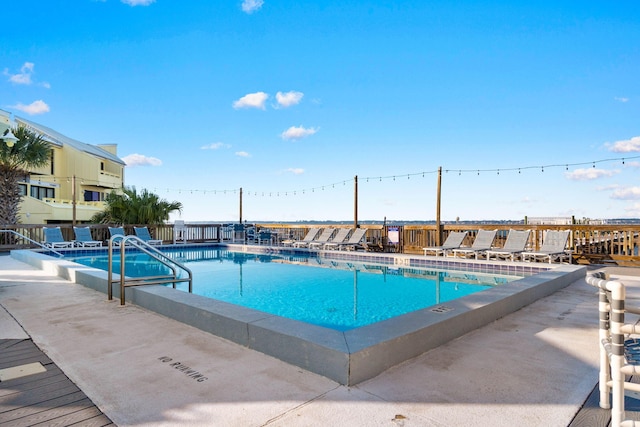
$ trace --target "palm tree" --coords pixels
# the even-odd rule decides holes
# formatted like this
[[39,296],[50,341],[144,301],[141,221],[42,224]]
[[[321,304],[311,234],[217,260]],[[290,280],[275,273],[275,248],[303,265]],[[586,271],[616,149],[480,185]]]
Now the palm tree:
[[169,219],[169,213],[176,211],[182,212],[182,203],[176,201],[169,202],[152,193],[145,189],[138,193],[135,187],[124,187],[121,194],[113,192],[108,195],[105,200],[106,206],[105,210],[95,215],[91,220],[96,223],[135,224],[148,224],[153,225],[160,224]]
[[[7,146],[4,142],[0,142],[0,224],[9,225],[14,225],[18,223],[18,215],[21,198],[19,181],[30,175],[30,170],[48,165],[50,158],[50,144],[40,135],[20,125],[17,129],[13,129],[13,133],[18,139],[12,147]],[[2,135],[8,134],[8,128]]]

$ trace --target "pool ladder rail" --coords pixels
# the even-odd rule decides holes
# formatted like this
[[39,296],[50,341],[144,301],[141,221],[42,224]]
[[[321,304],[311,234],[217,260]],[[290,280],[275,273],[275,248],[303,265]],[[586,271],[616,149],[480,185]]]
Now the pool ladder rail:
[[[181,263],[171,258],[156,248],[134,235],[113,235],[108,242],[108,300],[113,300],[113,283],[120,283],[120,305],[125,305],[125,288],[132,286],[167,284],[171,283],[175,290],[177,282],[188,282],[188,291],[192,294],[193,273]],[[127,248],[135,249],[144,253],[169,268],[172,272],[172,274],[154,276],[136,277],[126,277],[126,271],[125,254]],[[120,273],[118,279],[113,279],[113,251],[114,247],[120,248]],[[178,277],[179,270],[186,272],[189,277]]]

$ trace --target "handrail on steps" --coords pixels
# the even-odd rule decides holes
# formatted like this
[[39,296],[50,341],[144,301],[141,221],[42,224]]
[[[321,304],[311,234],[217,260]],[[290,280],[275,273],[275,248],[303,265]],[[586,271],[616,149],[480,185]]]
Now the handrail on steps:
[[[108,300],[113,300],[113,295],[112,284],[119,280],[120,285],[120,305],[125,305],[125,287],[156,284],[165,284],[172,283],[175,290],[177,282],[188,282],[188,292],[192,293],[193,274],[186,266],[165,254],[156,248],[134,235],[128,235],[126,236],[117,234],[111,237],[108,242]],[[139,277],[126,279],[125,254],[127,246],[135,248],[149,256],[167,267],[172,271],[172,275]],[[113,247],[117,245],[120,249],[120,276],[118,280],[113,281]],[[178,278],[178,268],[184,271],[188,274],[188,278]]]
[[5,230],[0,230],[0,233],[7,233],[15,235],[32,243],[46,250],[54,253],[60,257],[64,257],[64,255],[51,247],[47,246],[24,235],[13,230],[9,230],[3,229]]

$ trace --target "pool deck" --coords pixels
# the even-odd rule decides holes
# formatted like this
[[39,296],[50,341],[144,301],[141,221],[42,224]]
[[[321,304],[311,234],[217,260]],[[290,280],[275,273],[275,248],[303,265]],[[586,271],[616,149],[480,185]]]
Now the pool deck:
[[[117,426],[317,426],[338,425],[361,426],[456,426],[460,425],[525,426],[569,426],[597,383],[597,298],[595,289],[580,280],[544,299],[397,366],[355,386],[347,386],[131,304],[120,307],[116,301],[108,302],[105,295],[5,256],[0,256],[0,340],[32,340],[103,413]],[[8,382],[0,382],[0,425],[14,408]],[[628,285],[640,287],[640,274],[634,269],[615,268],[609,271]]]

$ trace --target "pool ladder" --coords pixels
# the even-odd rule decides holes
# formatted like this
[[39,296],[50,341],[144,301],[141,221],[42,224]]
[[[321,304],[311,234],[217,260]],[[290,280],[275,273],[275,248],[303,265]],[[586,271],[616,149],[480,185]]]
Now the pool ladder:
[[[136,236],[132,235],[113,235],[108,242],[108,299],[113,300],[113,283],[120,283],[120,305],[125,305],[125,288],[132,286],[163,284],[167,284],[171,283],[175,290],[177,282],[188,282],[188,291],[192,294],[192,288],[193,276],[191,270],[179,262],[171,258],[156,248],[150,245]],[[146,254],[170,269],[172,274],[154,276],[136,277],[126,277],[126,271],[125,254],[127,248],[135,249]],[[120,250],[120,273],[118,279],[113,279],[113,248],[117,246]],[[189,277],[179,277],[179,270],[186,272]]]

